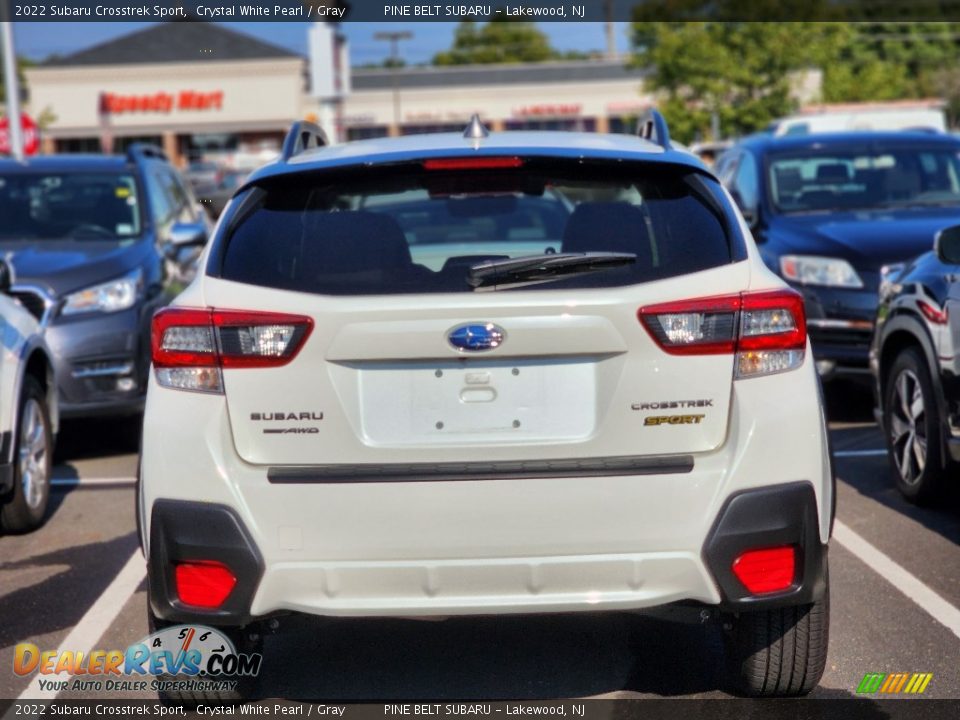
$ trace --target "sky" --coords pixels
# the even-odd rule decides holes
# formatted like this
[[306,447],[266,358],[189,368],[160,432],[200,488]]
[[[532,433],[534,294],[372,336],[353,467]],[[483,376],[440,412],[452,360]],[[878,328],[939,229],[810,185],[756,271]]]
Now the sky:
[[[401,56],[410,64],[426,63],[436,53],[450,47],[456,23],[431,22],[409,23],[367,23],[353,22],[338,25],[350,40],[351,60],[354,65],[382,62],[389,54],[388,43],[374,39],[374,32],[399,29],[413,31],[414,39],[401,43]],[[148,23],[124,22],[96,23],[89,22],[75,23],[64,22],[22,23],[14,22],[14,45],[18,54],[39,62],[52,54],[68,54],[146,27]],[[539,24],[540,29],[547,33],[553,46],[560,51],[574,50],[585,51],[605,49],[604,23],[567,23],[553,22]],[[236,31],[249,34],[306,55],[307,23],[277,23],[227,22],[222,24]],[[628,23],[617,22],[618,49],[623,52],[628,49]]]

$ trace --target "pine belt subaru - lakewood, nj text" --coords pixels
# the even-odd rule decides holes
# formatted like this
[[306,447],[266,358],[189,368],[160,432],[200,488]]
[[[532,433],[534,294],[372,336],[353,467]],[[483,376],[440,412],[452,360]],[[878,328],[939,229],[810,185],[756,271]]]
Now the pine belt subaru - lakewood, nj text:
[[290,131],[280,160],[254,173],[226,207],[192,284],[154,319],[138,502],[141,541],[148,559],[150,624],[155,629],[181,622],[200,623],[230,632],[242,648],[258,642],[262,622],[284,615],[432,617],[641,609],[681,602],[703,605],[725,620],[733,677],[746,695],[795,695],[810,692],[824,671],[828,626],[827,549],[835,496],[819,387],[806,333],[802,298],[762,264],[747,227],[717,180],[694,156],[671,145],[663,118],[652,112],[637,137],[553,132],[488,132],[475,117],[465,132],[326,145],[319,129],[304,123]]

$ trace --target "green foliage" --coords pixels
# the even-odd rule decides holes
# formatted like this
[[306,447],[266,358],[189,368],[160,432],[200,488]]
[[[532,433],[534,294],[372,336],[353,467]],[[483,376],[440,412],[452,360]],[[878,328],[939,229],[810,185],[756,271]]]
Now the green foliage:
[[[18,76],[21,88],[22,95],[26,86],[25,79],[23,72],[24,69],[35,65],[35,63],[27,58],[19,57],[17,60]],[[4,72],[0,72],[0,103],[6,103],[6,98],[5,76]],[[2,66],[2,60],[0,60],[0,66]]]
[[[960,26],[948,23],[708,22],[638,22],[633,23],[635,63],[652,71],[647,87],[659,92],[674,135],[686,141],[709,136],[711,114],[718,114],[723,136],[740,135],[761,129],[772,120],[796,110],[795,94],[791,92],[791,83],[801,72],[818,68],[824,73],[820,99],[825,102],[879,101],[927,97],[944,97],[955,114],[960,112]],[[703,10],[700,0],[657,0],[670,5],[673,12]],[[717,0],[718,16],[734,16],[735,3]],[[645,18],[653,6],[644,5],[634,18]]]
[[712,114],[718,114],[723,135],[740,135],[760,129],[776,118],[793,111],[796,104],[791,92],[796,73],[817,64],[829,47],[831,34],[810,23],[725,23],[703,22],[675,23],[639,22],[633,26],[637,65],[652,69],[646,85],[664,95],[662,106],[671,125],[672,134],[683,142],[709,136]]
[[540,62],[557,58],[561,56],[551,47],[547,36],[532,23],[506,18],[498,18],[480,26],[473,20],[462,21],[455,32],[454,41],[451,48],[434,56],[433,65],[445,65],[484,64],[518,62]]

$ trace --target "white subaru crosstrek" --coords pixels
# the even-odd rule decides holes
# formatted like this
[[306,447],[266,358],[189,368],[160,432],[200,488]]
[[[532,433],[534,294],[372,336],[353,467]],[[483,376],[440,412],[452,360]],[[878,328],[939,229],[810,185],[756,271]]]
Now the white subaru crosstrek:
[[153,364],[146,409],[138,505],[143,548],[148,559],[151,626],[196,622],[232,633],[244,648],[256,642],[263,624],[285,613],[402,617],[639,610],[674,603],[700,604],[722,622],[739,691],[755,696],[798,695],[815,688],[824,668],[828,628],[827,548],[835,493],[818,380],[807,340],[802,300],[763,265],[745,224],[715,177],[692,155],[671,145],[665,123],[655,112],[641,124],[639,137],[551,132],[489,133],[475,117],[465,132],[325,145],[319,128],[301,123],[290,132],[280,160],[255,173],[229,203],[203,256],[200,276],[153,322]]
[[44,325],[15,298],[25,288],[13,284],[12,270],[6,261],[0,261],[0,389],[0,533],[24,533],[35,529],[43,523],[50,495],[53,448],[58,426],[57,392],[50,352],[44,338]]

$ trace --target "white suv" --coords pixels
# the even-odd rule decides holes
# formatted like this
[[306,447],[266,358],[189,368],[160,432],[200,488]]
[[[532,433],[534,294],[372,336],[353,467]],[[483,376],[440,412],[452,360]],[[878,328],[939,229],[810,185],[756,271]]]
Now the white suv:
[[12,288],[12,271],[6,261],[0,261],[0,335],[2,339],[0,350],[0,533],[21,533],[35,529],[43,523],[49,499],[53,449],[58,422],[56,383],[50,353],[44,339],[44,327],[19,301],[8,295]]
[[488,133],[476,118],[464,132],[326,146],[316,127],[295,125],[279,161],[256,172],[228,205],[202,261],[203,273],[153,324],[153,369],[147,401],[138,508],[150,580],[150,618],[154,628],[178,622],[212,624],[252,643],[263,621],[288,612],[332,616],[439,616],[642,609],[678,602],[701,604],[724,622],[739,689],[750,695],[797,695],[811,691],[824,668],[828,623],[827,556],[834,492],[819,386],[807,340],[802,299],[765,268],[739,214],[713,175],[693,156],[671,145],[663,119],[655,113],[641,125],[641,137],[545,132]]

